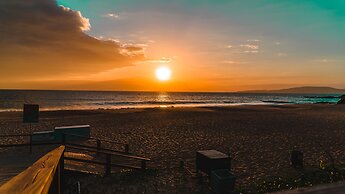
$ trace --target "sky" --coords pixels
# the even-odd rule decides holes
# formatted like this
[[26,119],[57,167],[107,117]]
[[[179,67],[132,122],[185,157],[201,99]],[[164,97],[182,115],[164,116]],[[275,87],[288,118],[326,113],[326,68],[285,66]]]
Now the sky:
[[[274,89],[303,86],[328,86],[345,89],[345,0],[221,0],[217,1],[205,0],[178,0],[174,1],[142,0],[33,0],[29,1],[15,0],[0,0],[0,56],[0,88],[15,89],[39,89],[161,91],[224,91],[228,92],[255,89]],[[155,71],[160,66],[171,68],[171,79],[167,81],[156,80]]]

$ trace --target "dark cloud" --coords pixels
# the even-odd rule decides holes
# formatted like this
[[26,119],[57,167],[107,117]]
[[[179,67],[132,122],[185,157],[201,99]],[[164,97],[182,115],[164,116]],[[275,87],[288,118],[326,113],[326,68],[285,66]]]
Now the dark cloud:
[[141,48],[136,46],[130,45],[129,46],[125,46],[125,49],[130,52],[138,52],[139,50],[139,52],[143,49]]
[[0,0],[0,77],[8,79],[17,79],[20,77],[32,77],[44,75],[53,75],[97,72],[130,65],[135,61],[143,59],[143,55],[142,48],[133,45],[127,46],[118,42],[109,40],[100,40],[87,35],[83,31],[88,30],[90,26],[88,19],[83,17],[80,12],[71,10],[62,6],[58,6],[55,0]]

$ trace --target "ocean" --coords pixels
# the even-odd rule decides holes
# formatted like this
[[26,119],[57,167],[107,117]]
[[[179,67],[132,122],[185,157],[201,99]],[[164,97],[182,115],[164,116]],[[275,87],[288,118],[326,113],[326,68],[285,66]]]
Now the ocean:
[[340,94],[255,94],[233,93],[181,92],[133,92],[111,91],[59,91],[37,90],[0,90],[0,111],[21,111],[24,104],[40,104],[40,110],[74,110],[97,109],[109,109],[132,108],[167,107],[185,107],[210,106],[252,105],[277,104],[300,104],[323,103],[336,103],[339,99]]

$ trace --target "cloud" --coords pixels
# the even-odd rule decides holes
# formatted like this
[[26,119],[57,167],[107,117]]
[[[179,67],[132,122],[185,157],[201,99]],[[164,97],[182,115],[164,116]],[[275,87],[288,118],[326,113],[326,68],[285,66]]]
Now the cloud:
[[245,50],[244,53],[259,53],[259,51],[257,50]]
[[250,42],[260,42],[262,40],[256,39],[250,39],[246,41]]
[[79,18],[80,25],[80,29],[83,31],[87,31],[91,29],[90,28],[91,26],[88,18],[83,17],[80,11],[74,11],[69,8],[62,6],[59,7],[62,8],[66,13],[70,13],[73,14]]
[[258,50],[259,49],[259,45],[249,44],[243,44],[239,46],[249,49]]
[[[174,60],[171,58],[165,57],[161,57],[163,58],[157,59],[146,60],[138,62],[139,63],[159,63],[163,64],[170,63]],[[176,58],[176,56],[172,57],[175,58]]]
[[104,15],[104,17],[117,19],[118,18],[121,16],[117,13],[108,13]]
[[247,44],[243,44],[239,45],[241,49],[240,53],[259,53],[260,46],[259,44],[260,40],[256,39],[249,39],[251,40],[246,40]]
[[121,44],[120,53],[123,54],[125,56],[129,56],[133,57],[137,56],[144,55],[145,47],[143,47],[143,44],[137,44],[139,45],[133,44],[123,44],[122,46]]
[[324,63],[335,63],[339,61],[332,59],[328,59],[324,58],[326,59],[320,59],[314,60],[315,62]]
[[224,60],[226,61],[221,61],[221,63],[228,64],[245,64],[246,62],[235,61],[229,60]]
[[161,59],[157,60],[150,60],[150,62],[157,63],[168,63],[172,62],[172,59],[170,58],[162,57]]
[[16,80],[41,76],[81,74],[86,73],[94,73],[116,68],[133,65],[133,63],[144,59],[143,48],[136,45],[123,44],[119,41],[98,39],[90,36],[82,32],[89,30],[91,26],[88,19],[83,17],[81,13],[62,6],[58,6],[55,0],[32,0],[28,1],[18,0],[1,0],[0,5],[0,65],[1,69],[0,74],[2,81]]

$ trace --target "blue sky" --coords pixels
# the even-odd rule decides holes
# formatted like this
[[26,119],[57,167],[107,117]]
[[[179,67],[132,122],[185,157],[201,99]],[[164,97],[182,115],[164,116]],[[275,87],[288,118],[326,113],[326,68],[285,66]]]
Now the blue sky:
[[[144,48],[146,61],[138,62],[130,66],[101,69],[92,73],[88,76],[82,75],[72,75],[73,79],[86,79],[93,78],[104,81],[120,79],[125,80],[139,79],[149,81],[156,67],[163,64],[169,66],[173,72],[173,80],[180,84],[196,82],[202,83],[216,91],[231,91],[243,89],[271,89],[307,85],[331,86],[345,88],[345,0],[219,0],[215,1],[199,0],[181,0],[169,1],[147,0],[57,0],[58,4],[80,12],[82,16],[88,19],[91,26],[90,30],[83,32],[101,40],[113,40],[124,45],[132,45]],[[205,90],[201,86],[194,90]],[[141,90],[139,86],[131,88]],[[189,87],[182,90],[190,90]]]
[[[271,0],[259,0],[193,1],[160,1],[156,0],[136,1],[85,1],[70,0],[58,2],[63,5],[81,11],[84,16],[90,19],[91,27],[90,35],[118,39],[122,41],[141,44],[148,44],[148,54],[156,58],[163,54],[166,58],[176,55],[168,50],[157,55],[154,47],[150,50],[150,41],[166,43],[164,45],[172,44],[188,48],[197,57],[203,58],[203,63],[197,66],[207,69],[219,69],[223,71],[216,73],[219,77],[227,78],[228,65],[237,66],[231,69],[240,74],[253,69],[264,76],[278,76],[296,78],[301,76],[300,83],[310,85],[317,84],[344,87],[344,80],[342,76],[345,72],[345,1],[337,0],[291,0],[287,1]],[[278,79],[277,83],[284,85],[297,85],[298,82],[287,82]],[[244,45],[258,45],[259,49],[249,49]],[[114,18],[106,15],[110,13],[114,14]]]

